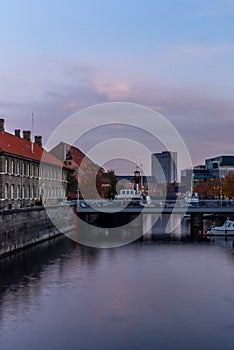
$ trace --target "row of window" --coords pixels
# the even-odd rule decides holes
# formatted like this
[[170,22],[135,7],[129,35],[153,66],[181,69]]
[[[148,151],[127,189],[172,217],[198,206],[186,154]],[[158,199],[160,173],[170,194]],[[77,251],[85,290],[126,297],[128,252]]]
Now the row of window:
[[5,158],[5,173],[9,173],[11,174],[27,176],[45,178],[56,179],[61,178],[61,170],[52,167],[40,166],[23,162],[18,161],[11,159]]
[[7,199],[18,199],[33,198],[37,198],[38,196],[38,189],[36,189],[34,185],[32,188],[29,185],[27,188],[27,194],[26,191],[26,186],[23,185],[22,187],[19,185],[16,186],[13,184],[9,186],[8,184],[5,184],[4,194],[4,198]]
[[7,158],[5,158],[5,173],[9,173],[18,175],[22,175],[38,177],[39,175],[39,166],[34,165],[26,163],[22,163],[19,161],[14,160],[10,160]]
[[[7,199],[34,199],[39,198],[39,189],[34,186],[26,186],[22,185],[22,186],[13,184],[9,186],[8,184],[5,184],[4,193],[4,198]],[[65,197],[65,193],[64,188],[60,187],[56,188],[51,187],[47,187],[41,192],[41,196],[44,198],[63,198]]]

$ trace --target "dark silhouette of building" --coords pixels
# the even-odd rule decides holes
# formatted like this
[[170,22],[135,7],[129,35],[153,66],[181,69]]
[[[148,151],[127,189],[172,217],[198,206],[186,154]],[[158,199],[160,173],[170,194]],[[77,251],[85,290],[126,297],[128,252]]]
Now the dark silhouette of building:
[[151,162],[152,168],[152,176],[154,176],[159,184],[166,183],[176,183],[177,181],[177,152],[173,152],[165,151],[161,153],[156,153],[152,154]]

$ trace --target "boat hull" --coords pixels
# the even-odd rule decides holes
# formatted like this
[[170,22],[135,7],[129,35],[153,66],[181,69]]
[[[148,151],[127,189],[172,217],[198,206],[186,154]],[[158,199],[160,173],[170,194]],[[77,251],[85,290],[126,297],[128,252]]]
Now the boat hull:
[[214,226],[210,228],[207,232],[207,235],[211,235],[228,236],[234,236],[234,221],[230,220],[226,220],[224,224],[221,226]]
[[218,230],[216,229],[212,230],[212,229],[206,232],[208,233],[205,234],[212,236],[234,236],[234,230]]

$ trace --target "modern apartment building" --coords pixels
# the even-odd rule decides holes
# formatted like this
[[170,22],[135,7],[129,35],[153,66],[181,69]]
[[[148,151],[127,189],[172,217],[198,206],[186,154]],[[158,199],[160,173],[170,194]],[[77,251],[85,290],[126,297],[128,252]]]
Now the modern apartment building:
[[225,177],[228,173],[233,172],[234,172],[234,156],[228,155],[222,155],[212,158],[206,159],[205,162],[205,166],[206,168],[214,178],[221,178]]

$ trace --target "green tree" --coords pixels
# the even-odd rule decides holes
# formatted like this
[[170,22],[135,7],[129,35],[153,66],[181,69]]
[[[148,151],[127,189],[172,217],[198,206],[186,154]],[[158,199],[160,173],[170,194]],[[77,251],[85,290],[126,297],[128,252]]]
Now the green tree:
[[193,192],[197,192],[200,198],[219,198],[220,194],[220,189],[222,185],[219,179],[207,179],[206,181],[202,180],[196,183],[193,189]]
[[76,178],[74,169],[67,169],[67,198],[71,198],[76,197],[77,193],[77,180]]
[[107,171],[107,178],[109,182],[109,186],[107,194],[107,197],[110,199],[114,199],[116,193],[117,177],[114,170],[112,169]]
[[234,198],[234,173],[230,172],[229,173],[223,180],[222,183],[222,191],[224,196],[230,198]]
[[80,187],[80,191],[83,198],[88,199],[96,199],[101,195],[102,187],[102,178],[104,173],[104,169],[98,165],[96,164],[88,164],[85,168],[82,174],[82,175],[78,173],[78,179]]

